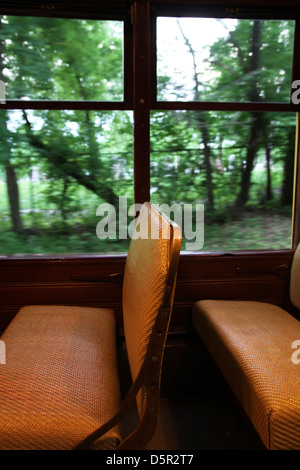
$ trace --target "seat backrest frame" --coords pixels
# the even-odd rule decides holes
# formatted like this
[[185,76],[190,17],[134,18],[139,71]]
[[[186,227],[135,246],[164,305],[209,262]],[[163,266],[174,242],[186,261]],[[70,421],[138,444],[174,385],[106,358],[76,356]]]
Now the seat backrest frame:
[[169,224],[169,264],[166,276],[166,283],[163,298],[157,312],[156,318],[150,335],[145,355],[139,371],[133,382],[131,387],[118,411],[113,418],[92,433],[77,446],[74,450],[86,449],[95,441],[118,423],[125,417],[135,404],[139,393],[143,388],[145,400],[143,408],[144,412],[140,416],[140,421],[133,431],[119,445],[116,449],[131,450],[143,449],[152,436],[156,427],[160,394],[161,374],[164,352],[170,321],[173,304],[181,242],[181,229],[176,223],[171,221],[168,217],[160,213],[149,203],[144,203],[144,207],[149,211],[156,211],[165,223]]
[[300,309],[300,243],[299,243],[294,253],[293,258],[291,269],[290,280],[290,284],[289,288],[290,292],[290,299],[292,303],[295,308]]

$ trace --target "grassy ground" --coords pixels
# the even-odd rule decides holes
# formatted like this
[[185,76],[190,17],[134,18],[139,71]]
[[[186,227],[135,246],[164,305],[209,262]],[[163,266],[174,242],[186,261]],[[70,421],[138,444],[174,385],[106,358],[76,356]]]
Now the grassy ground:
[[[81,187],[76,187],[76,191],[71,191],[63,209],[60,204],[62,197],[58,189],[50,186],[44,182],[31,183],[25,179],[19,181],[22,219],[25,231],[19,235],[12,231],[7,197],[6,184],[0,180],[0,255],[22,254],[85,253],[126,252],[128,248],[130,239],[120,241],[106,239],[101,241],[96,234],[96,227],[100,219],[96,215],[96,210],[100,202],[98,197]],[[190,240],[197,243],[197,251],[223,252],[237,250],[283,249],[290,248],[291,242],[291,213],[280,212],[275,203],[269,210],[257,209],[261,195],[257,191],[264,187],[264,182],[260,180],[264,174],[255,174],[255,182],[252,186],[252,200],[254,209],[243,213],[238,217],[233,218],[219,208],[221,216],[216,223],[216,217],[210,219],[204,212],[204,233],[203,240]],[[186,241],[183,239],[182,250],[186,249]],[[227,196],[222,193],[222,197],[225,201]],[[274,174],[274,181],[278,175]],[[225,208],[230,206],[224,203]]]
[[[127,252],[130,239],[124,240],[100,240],[96,234],[96,227],[98,220],[95,216],[79,222],[75,221],[64,223],[58,220],[52,223],[50,217],[47,224],[39,224],[32,227],[27,227],[22,234],[15,234],[9,227],[7,223],[3,225],[0,234],[0,255],[22,254],[83,253]],[[285,249],[290,248],[291,242],[291,217],[286,215],[263,212],[250,212],[237,219],[222,223],[204,223],[204,245],[199,247],[199,251],[224,252],[238,250]],[[186,250],[185,240],[183,240],[182,250]]]
[[274,214],[267,212],[260,212],[258,213],[246,213],[237,220],[233,220],[223,224],[219,224],[205,225],[204,240],[203,251],[219,251],[269,249],[283,249],[290,248],[291,244],[291,217],[286,215]]

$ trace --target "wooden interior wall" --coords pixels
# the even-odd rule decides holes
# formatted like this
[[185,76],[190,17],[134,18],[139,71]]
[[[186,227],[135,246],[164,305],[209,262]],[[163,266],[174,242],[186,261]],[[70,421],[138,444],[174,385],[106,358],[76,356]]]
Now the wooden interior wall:
[[[21,306],[32,304],[53,304],[110,307],[115,310],[120,331],[122,327],[122,291],[121,284],[126,258],[125,256],[108,256],[71,259],[67,257],[44,259],[0,259],[0,329],[3,331]],[[269,253],[221,255],[215,254],[207,254],[191,255],[182,253],[179,264],[177,283],[171,327],[172,333],[187,332],[191,324],[191,312],[193,303],[198,299],[206,298],[255,300],[267,302],[289,308],[288,283],[292,256],[292,252],[271,252]]]
[[[275,252],[262,254],[208,255],[194,255],[182,254],[180,259],[173,311],[165,354],[162,385],[162,396],[169,396],[173,394],[187,394],[195,390],[197,379],[194,372],[201,362],[201,371],[207,369],[206,357],[192,326],[192,307],[195,300],[207,298],[253,300],[273,303],[289,310],[293,313],[289,300],[289,278],[292,254],[285,252]],[[122,290],[121,283],[126,259],[126,255],[75,259],[66,258],[40,259],[20,259],[0,260],[0,330],[4,330],[20,308],[25,305],[52,304],[92,306],[114,308],[117,317],[121,379],[124,391],[129,387],[130,379],[122,328]]]

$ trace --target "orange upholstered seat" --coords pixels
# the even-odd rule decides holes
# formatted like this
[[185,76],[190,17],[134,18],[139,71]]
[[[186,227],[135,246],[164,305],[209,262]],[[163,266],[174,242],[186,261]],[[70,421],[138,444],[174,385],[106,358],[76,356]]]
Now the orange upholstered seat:
[[[162,359],[171,313],[180,247],[180,229],[146,202],[142,207],[138,221],[139,228],[143,233],[143,238],[136,236],[131,241],[124,274],[123,297],[123,310],[125,337],[133,380],[132,386],[125,400],[121,404],[116,351],[116,324],[113,310],[108,309],[61,306],[30,306],[22,308],[1,337],[6,347],[6,364],[0,366],[0,449],[32,449],[50,450],[91,448],[95,449],[116,448],[143,448],[155,430],[159,396]],[[128,436],[122,436],[120,422],[136,400],[140,416],[140,425]],[[150,238],[153,228],[158,237]]]
[[[88,434],[116,413],[120,404],[119,388],[116,357],[116,335],[114,314],[111,310],[73,307],[33,306],[22,308],[2,337],[6,345],[6,364],[0,368],[1,375],[0,404],[1,411],[0,420],[0,449],[68,449],[73,447]],[[98,447],[116,445],[120,440],[120,430],[115,428],[99,440]]]
[[[194,305],[193,314],[194,325],[201,338],[254,426],[266,449],[280,449],[285,450],[300,449],[300,366],[292,361],[293,352],[292,345],[294,341],[300,339],[300,322],[288,313],[277,306],[260,302],[246,301],[200,300]],[[291,299],[299,309],[299,279],[299,247],[293,260],[291,284]]]

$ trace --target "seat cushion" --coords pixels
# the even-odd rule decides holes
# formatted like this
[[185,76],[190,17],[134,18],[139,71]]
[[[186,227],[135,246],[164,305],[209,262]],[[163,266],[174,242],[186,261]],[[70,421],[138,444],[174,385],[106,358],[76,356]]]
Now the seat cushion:
[[234,301],[202,300],[194,304],[193,317],[194,325],[204,343],[259,434],[266,448],[271,449],[300,449],[300,365],[294,364],[292,360],[293,349],[292,344],[294,340],[300,339],[300,322],[279,307],[264,303],[256,302]]
[[[115,320],[113,311],[104,309],[54,306],[29,306],[20,310],[1,338],[6,344],[6,364],[0,366],[0,449],[43,449],[71,449],[90,433],[113,416],[120,404],[120,394],[117,370]],[[96,448],[104,448],[118,442],[120,438],[119,429],[113,429],[95,444]]]

